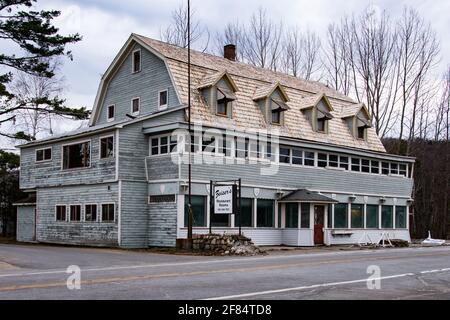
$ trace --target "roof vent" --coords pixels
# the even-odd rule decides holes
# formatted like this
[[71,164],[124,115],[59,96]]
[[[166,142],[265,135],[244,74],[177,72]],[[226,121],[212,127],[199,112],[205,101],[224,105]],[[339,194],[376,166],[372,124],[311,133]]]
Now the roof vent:
[[236,46],[233,44],[228,44],[224,46],[224,58],[225,58],[232,61],[236,61]]

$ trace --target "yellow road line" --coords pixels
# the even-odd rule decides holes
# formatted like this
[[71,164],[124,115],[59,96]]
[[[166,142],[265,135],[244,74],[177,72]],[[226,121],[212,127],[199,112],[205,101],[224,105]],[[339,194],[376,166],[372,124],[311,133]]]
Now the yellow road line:
[[[345,263],[352,262],[386,260],[395,260],[400,258],[398,257],[360,257],[362,258],[326,260],[326,261],[292,263],[271,265],[256,267],[230,268],[214,270],[210,270],[186,272],[164,273],[160,274],[135,276],[113,277],[85,280],[81,281],[81,285],[91,285],[118,282],[127,282],[131,281],[155,279],[175,277],[192,276],[205,275],[223,273],[236,273],[260,271],[266,270],[285,269],[295,267],[299,267],[321,265]],[[27,289],[38,289],[58,287],[65,287],[67,282],[46,282],[48,283],[26,284],[0,287],[0,292],[13,291]],[[410,256],[406,256],[401,258],[411,258],[429,256],[436,256],[436,253],[430,254],[418,254]]]

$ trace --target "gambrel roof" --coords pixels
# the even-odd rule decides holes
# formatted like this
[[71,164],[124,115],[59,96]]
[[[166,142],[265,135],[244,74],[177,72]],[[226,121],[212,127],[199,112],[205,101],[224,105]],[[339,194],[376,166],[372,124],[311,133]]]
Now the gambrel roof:
[[[350,98],[319,82],[303,80],[289,75],[250,65],[245,63],[228,60],[222,57],[191,50],[191,89],[192,103],[191,120],[209,126],[226,129],[245,130],[249,128],[266,133],[268,129],[273,128],[266,121],[255,99],[263,96],[279,85],[290,100],[286,104],[290,108],[285,114],[284,126],[277,126],[280,135],[286,137],[381,152],[386,152],[373,127],[367,130],[367,140],[355,139],[342,117],[355,109],[357,104]],[[187,57],[187,49],[175,46],[139,35],[132,34],[129,40],[138,43],[164,61],[174,85],[179,100],[182,104],[187,105],[188,76]],[[230,78],[234,85],[240,89],[236,93],[236,100],[233,106],[233,118],[218,117],[212,113],[201,95],[199,88],[215,84],[222,74]],[[308,120],[302,110],[323,97],[332,108],[329,112],[334,116],[329,122],[329,134],[324,134],[313,131]],[[101,95],[98,94],[94,108],[93,117],[101,102]],[[104,78],[109,76],[108,70]]]

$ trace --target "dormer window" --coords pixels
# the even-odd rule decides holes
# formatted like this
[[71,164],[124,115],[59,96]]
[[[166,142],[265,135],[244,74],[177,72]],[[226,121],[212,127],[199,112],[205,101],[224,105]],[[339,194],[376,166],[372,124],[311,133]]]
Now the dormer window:
[[235,94],[238,90],[233,80],[227,72],[223,70],[223,72],[213,74],[205,77],[198,88],[201,92],[203,100],[210,109],[211,113],[219,116],[231,118],[232,116],[232,110],[234,102],[237,100]]
[[216,112],[218,115],[227,116],[229,113],[229,107],[230,109],[232,103],[235,99],[234,93],[227,88],[220,87],[217,87],[217,107]]
[[284,112],[290,109],[287,103],[289,99],[287,95],[282,86],[278,83],[258,88],[255,92],[253,100],[257,102],[262,113],[268,124],[280,125],[284,125]]
[[356,139],[363,140],[367,140],[367,129],[371,127],[370,116],[366,107],[362,104],[354,105],[345,107],[341,115],[341,118],[346,121],[349,129],[352,134]]
[[132,52],[132,73],[136,73],[141,71],[141,50],[139,49]]
[[317,94],[317,95],[304,98],[300,103],[300,109],[305,115],[305,116],[309,121],[313,130],[313,131],[321,133],[329,133],[329,120],[334,119],[330,112],[334,110],[333,109],[327,97],[323,94]]

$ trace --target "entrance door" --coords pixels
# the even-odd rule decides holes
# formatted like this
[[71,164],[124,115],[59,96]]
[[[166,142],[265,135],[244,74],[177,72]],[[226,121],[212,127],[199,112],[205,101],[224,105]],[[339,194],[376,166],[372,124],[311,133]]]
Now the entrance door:
[[323,231],[324,225],[324,219],[325,207],[322,205],[315,205],[314,208],[314,244],[316,245],[325,243],[324,242],[324,235]]

